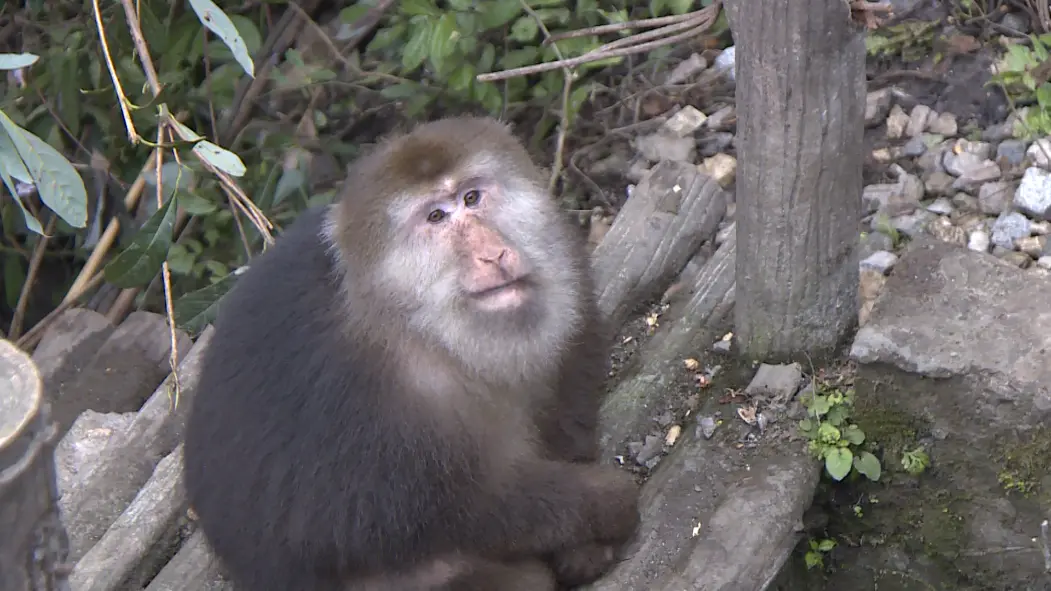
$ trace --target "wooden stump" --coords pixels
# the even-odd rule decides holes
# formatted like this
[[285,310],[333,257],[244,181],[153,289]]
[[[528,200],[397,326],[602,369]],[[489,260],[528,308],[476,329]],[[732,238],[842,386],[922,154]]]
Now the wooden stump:
[[67,573],[68,540],[57,509],[57,486],[54,459],[54,451],[57,441],[57,428],[50,418],[50,410],[43,396],[40,375],[32,360],[10,342],[0,339],[0,574],[0,591],[55,591],[68,589]]

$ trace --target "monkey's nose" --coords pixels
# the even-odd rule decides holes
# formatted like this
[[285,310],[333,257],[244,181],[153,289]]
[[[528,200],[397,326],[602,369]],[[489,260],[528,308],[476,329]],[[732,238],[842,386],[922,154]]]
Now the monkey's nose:
[[501,248],[497,250],[495,249],[491,251],[479,254],[478,259],[482,262],[493,264],[501,266],[508,252],[508,248]]

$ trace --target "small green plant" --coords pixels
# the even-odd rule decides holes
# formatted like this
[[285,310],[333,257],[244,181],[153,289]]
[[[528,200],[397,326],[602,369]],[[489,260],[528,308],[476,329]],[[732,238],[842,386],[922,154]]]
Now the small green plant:
[[920,447],[913,450],[905,451],[902,455],[901,463],[904,470],[911,475],[917,476],[925,471],[930,464],[930,460],[928,454]]
[[837,543],[833,540],[829,539],[812,539],[808,541],[809,548],[804,557],[807,569],[809,570],[815,567],[823,567],[824,563],[823,559],[826,554],[836,547]]
[[815,384],[814,388],[802,401],[809,416],[799,422],[800,431],[809,441],[808,449],[816,458],[824,460],[826,472],[836,481],[842,481],[853,469],[874,481],[878,481],[881,473],[880,461],[872,453],[859,449],[865,440],[864,432],[850,420],[853,408],[854,392],[852,388],[844,391]]
[[995,65],[995,72],[987,84],[996,84],[1000,86],[1012,103],[1027,103],[1035,101],[1034,105],[1019,115],[1022,129],[1016,130],[1015,135],[1027,137],[1043,136],[1051,134],[1051,82],[1048,82],[1048,71],[1051,43],[1051,33],[1038,36],[1030,35],[1031,47],[1020,44],[1009,45],[1005,54]]
[[889,58],[898,57],[907,62],[911,62],[926,58],[930,55],[936,30],[936,23],[920,21],[911,21],[882,28],[866,37],[866,50],[869,55],[876,58],[883,57]]

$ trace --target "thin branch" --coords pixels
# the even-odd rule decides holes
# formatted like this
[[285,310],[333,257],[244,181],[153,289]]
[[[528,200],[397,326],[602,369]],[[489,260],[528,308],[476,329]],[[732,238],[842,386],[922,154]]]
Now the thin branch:
[[34,249],[16,306],[7,339],[14,340],[20,335],[30,295],[47,246],[54,231],[58,217],[52,213],[43,235],[39,239]]
[[[697,36],[709,29],[714,23],[721,7],[721,0],[715,0],[711,5],[701,10],[677,17],[670,24],[660,29],[630,36],[607,44],[578,57],[553,61],[501,71],[479,74],[475,79],[481,82],[489,82],[565,68],[571,68],[584,64],[606,59],[644,53],[660,47],[675,44]],[[655,37],[658,32],[663,35],[685,28],[690,26],[685,32],[648,42],[639,42]],[[565,38],[586,34],[576,31],[561,36]],[[618,26],[610,30],[620,30],[627,27]],[[602,27],[593,27],[588,34]],[[649,19],[651,23],[659,19]],[[648,21],[635,21],[639,23]]]

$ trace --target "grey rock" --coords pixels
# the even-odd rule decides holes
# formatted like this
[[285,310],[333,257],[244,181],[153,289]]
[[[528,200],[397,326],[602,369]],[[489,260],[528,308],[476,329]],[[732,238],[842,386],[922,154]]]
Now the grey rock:
[[859,265],[861,269],[870,269],[875,270],[885,275],[890,271],[898,260],[898,256],[892,252],[886,251],[879,251],[867,257],[861,261]]
[[929,122],[928,129],[933,133],[948,136],[955,136],[958,131],[957,121],[955,115],[948,113],[942,113]]
[[725,152],[734,141],[734,134],[727,132],[716,132],[704,136],[697,140],[697,147],[701,157],[710,157]]
[[943,161],[947,172],[957,177],[963,176],[972,170],[978,168],[983,165],[984,160],[981,156],[968,152],[962,152],[958,154],[954,154],[951,152],[947,152]]
[[953,206],[960,212],[979,212],[979,207],[978,198],[963,192],[957,192],[952,199]]
[[625,174],[626,177],[631,181],[637,183],[641,182],[644,177],[650,172],[650,164],[643,159],[640,158],[633,161],[631,165]]
[[715,419],[710,415],[704,415],[698,422],[698,429],[701,433],[704,439],[709,439],[714,435],[717,425]]
[[983,229],[976,229],[969,233],[967,246],[970,250],[984,253],[988,253],[991,245],[991,238],[989,232]]
[[985,141],[975,141],[964,138],[960,138],[951,144],[950,148],[954,148],[961,153],[967,153],[975,155],[984,160],[991,158],[994,153],[992,143]]
[[1035,167],[1031,167],[1026,170],[1014,195],[1013,203],[1020,210],[1040,219],[1047,219],[1051,213],[1051,172]]
[[940,215],[949,215],[953,213],[955,209],[951,200],[946,197],[940,197],[926,207],[927,210]]
[[1026,155],[1033,164],[1046,169],[1051,167],[1051,139],[1047,138],[1042,138],[1035,141],[1026,151]]
[[956,178],[944,171],[940,170],[936,170],[928,175],[925,182],[926,192],[933,196],[947,195],[951,193],[952,186]]
[[1046,269],[1051,269],[1051,255],[1044,255],[1036,260],[1036,265]]
[[991,240],[994,245],[1006,249],[1013,250],[1015,242],[1018,239],[1029,235],[1029,221],[1023,214],[1011,211],[1002,213],[993,224],[991,234]]
[[653,134],[638,136],[635,141],[635,147],[641,156],[652,162],[659,162],[664,160],[693,163],[696,156],[696,140],[691,137],[677,137],[665,133],[659,132]]
[[1030,228],[1030,233],[1034,235],[1051,235],[1051,222],[1044,220],[1039,220],[1035,221],[1031,221]]
[[753,396],[760,396],[770,400],[778,400],[786,402],[793,396],[802,384],[802,367],[797,363],[776,365],[762,363],[753,378],[745,389],[746,394]]
[[891,107],[893,97],[890,88],[884,88],[879,90],[873,91],[868,93],[866,99],[865,116],[865,123],[866,127],[871,127],[879,124],[886,118]]
[[890,218],[892,227],[910,237],[914,238],[923,234],[926,230],[928,224],[938,216],[928,211],[919,209],[911,213]]
[[1010,12],[1004,15],[1000,23],[1003,26],[1024,35],[1030,32],[1029,20],[1025,15],[1015,12]]
[[1015,246],[1018,251],[1022,252],[1035,259],[1040,257],[1045,249],[1049,238],[1045,235],[1039,235],[1037,236],[1027,236],[1016,240]]
[[926,227],[927,232],[936,238],[944,242],[961,245],[965,245],[968,241],[967,232],[962,228],[954,224],[947,217],[939,216],[929,222]]
[[1027,148],[1025,141],[1013,139],[1008,139],[999,143],[996,152],[996,161],[1004,163],[1013,166],[1021,165],[1025,161]]
[[1006,140],[1013,137],[1014,121],[1010,120],[990,126],[983,130],[981,136],[983,140],[991,142],[997,142]]
[[719,109],[710,115],[706,121],[707,128],[714,131],[732,131],[736,126],[736,111],[734,106],[730,105]]
[[934,114],[930,107],[922,104],[916,104],[910,114],[910,118],[905,130],[905,135],[909,137],[916,137],[923,133],[927,128],[928,122],[933,118]]
[[921,155],[927,151],[927,145],[925,142],[923,137],[914,137],[905,144],[902,149],[902,156],[913,158]]
[[639,446],[636,454],[635,461],[640,465],[648,466],[650,462],[659,456],[663,449],[663,442],[662,438],[655,435],[647,435],[643,444]]
[[880,251],[889,251],[893,249],[893,239],[889,236],[881,232],[867,232],[862,235],[859,246],[859,259],[864,259],[871,255]]
[[894,105],[891,109],[886,122],[886,138],[894,140],[903,137],[906,128],[910,122],[910,116],[904,112],[899,105]]
[[685,137],[690,136],[705,123],[707,116],[702,112],[691,105],[686,105],[673,115],[663,124],[663,128],[672,135],[678,137]]
[[1014,188],[1013,183],[1007,182],[990,182],[982,184],[978,191],[978,200],[979,210],[983,213],[989,215],[998,215],[1006,210],[1011,201],[1012,195]]
[[1033,263],[1033,259],[1026,253],[1015,251],[1006,251],[998,254],[998,257],[1005,262],[1021,269],[1026,269]]

